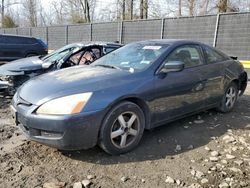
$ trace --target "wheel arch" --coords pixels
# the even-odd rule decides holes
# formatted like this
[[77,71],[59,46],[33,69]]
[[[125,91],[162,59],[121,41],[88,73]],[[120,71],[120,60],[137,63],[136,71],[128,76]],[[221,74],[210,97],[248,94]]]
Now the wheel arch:
[[[139,106],[143,112],[145,117],[145,129],[150,129],[151,115],[150,110],[147,104],[144,100],[137,96],[126,96],[118,99],[111,103],[106,109],[105,115],[103,117],[101,125],[103,122],[106,116],[110,111],[111,109],[120,103],[125,102],[131,102]],[[100,130],[99,131],[100,133]]]
[[240,92],[239,95],[241,96],[244,92],[247,86],[247,81],[248,79],[247,74],[248,73],[244,72],[242,73],[237,77],[232,78],[228,83],[229,84],[233,82],[236,84]]

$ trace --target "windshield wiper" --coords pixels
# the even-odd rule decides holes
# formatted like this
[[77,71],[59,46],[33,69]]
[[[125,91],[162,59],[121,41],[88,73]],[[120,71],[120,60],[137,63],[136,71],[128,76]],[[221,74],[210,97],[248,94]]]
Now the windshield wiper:
[[121,68],[113,65],[101,64],[96,65],[94,66],[101,66],[102,67],[115,69],[122,70]]

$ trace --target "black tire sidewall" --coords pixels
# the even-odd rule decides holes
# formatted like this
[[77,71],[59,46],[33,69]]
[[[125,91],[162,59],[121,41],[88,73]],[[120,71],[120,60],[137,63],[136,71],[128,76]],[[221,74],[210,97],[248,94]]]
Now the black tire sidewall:
[[[142,137],[144,131],[145,125],[145,117],[143,112],[139,106],[131,102],[123,102],[121,103],[120,103],[114,107],[109,111],[104,119],[100,132],[99,143],[99,145],[103,150],[112,155],[116,155],[128,152],[135,148],[139,143]],[[140,125],[139,134],[138,134],[136,139],[135,140],[132,144],[125,148],[118,148],[114,146],[111,140],[110,135],[112,126],[114,122],[120,114],[125,113],[123,112],[130,111],[135,113],[138,117]]]
[[[231,82],[225,90],[221,103],[219,109],[219,111],[224,112],[230,112],[234,107],[237,101],[238,97],[238,93],[239,91],[236,83],[235,82]],[[234,88],[236,91],[236,98],[234,103],[232,107],[230,108],[227,107],[225,103],[226,103],[226,95],[228,91],[229,87],[230,89],[231,87],[235,87]]]

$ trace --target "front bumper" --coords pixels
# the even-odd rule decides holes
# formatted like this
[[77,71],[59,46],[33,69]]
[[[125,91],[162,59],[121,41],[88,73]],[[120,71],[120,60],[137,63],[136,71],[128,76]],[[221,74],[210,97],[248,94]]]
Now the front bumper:
[[11,86],[12,88],[13,86],[13,85],[7,81],[4,81],[0,80],[0,92],[7,92]]
[[38,107],[32,105],[30,106],[23,105],[19,105],[13,108],[16,122],[21,129],[28,138],[34,141],[56,148],[63,150],[70,150],[87,149],[92,147],[96,145],[98,140],[98,134],[104,114],[104,112],[100,111],[91,112],[74,115],[61,116],[43,115],[38,115],[32,112]]
[[15,87],[14,87],[13,83],[10,83],[12,82],[5,80],[1,80],[0,78],[0,94],[14,95],[15,91]]

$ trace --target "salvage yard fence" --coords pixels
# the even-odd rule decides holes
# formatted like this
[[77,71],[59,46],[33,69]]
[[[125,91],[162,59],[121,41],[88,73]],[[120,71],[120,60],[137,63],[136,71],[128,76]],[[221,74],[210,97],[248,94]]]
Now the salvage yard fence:
[[40,38],[48,44],[50,49],[56,49],[70,43],[82,41],[112,41],[110,42],[118,41],[125,44],[135,41],[150,39],[191,39],[209,44],[215,46],[230,55],[236,56],[240,59],[250,60],[250,12],[245,12],[241,13],[226,13],[214,15],[189,17],[167,18],[160,19],[140,20],[113,22],[95,23],[76,25],[55,26],[43,27],[19,28],[10,28],[0,29],[0,34],[7,34],[26,35]]

